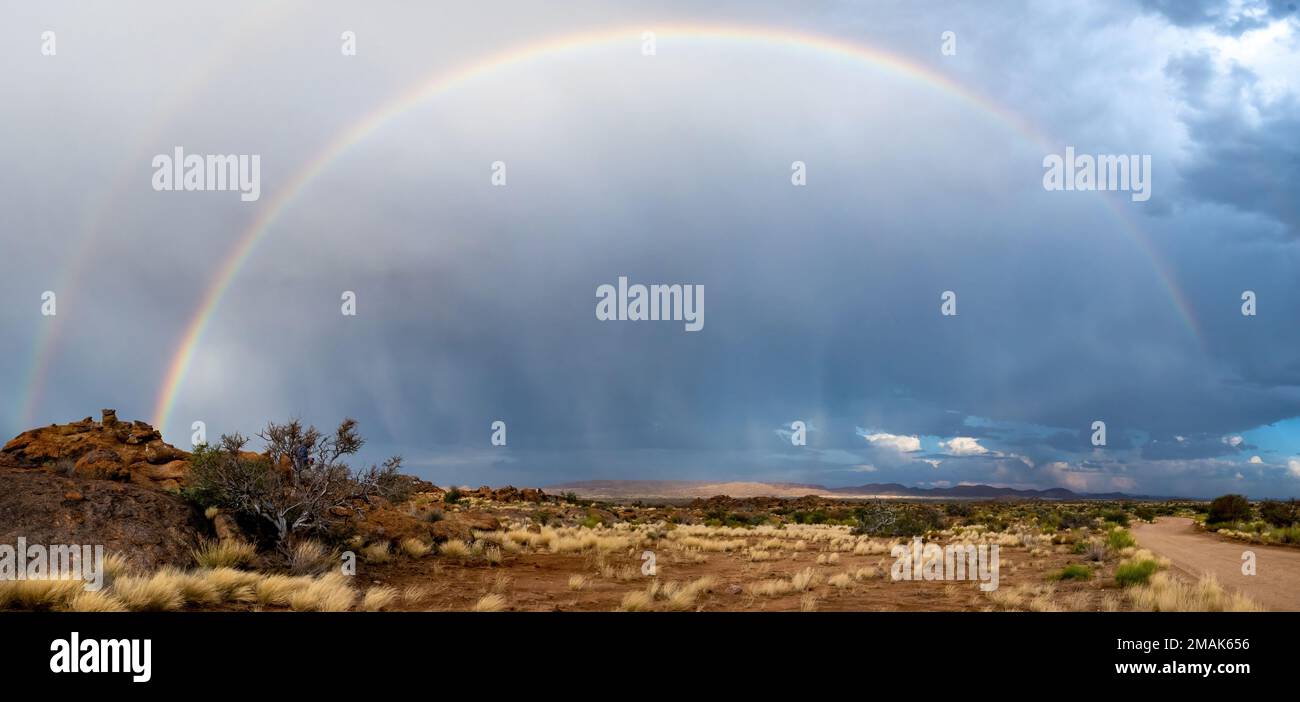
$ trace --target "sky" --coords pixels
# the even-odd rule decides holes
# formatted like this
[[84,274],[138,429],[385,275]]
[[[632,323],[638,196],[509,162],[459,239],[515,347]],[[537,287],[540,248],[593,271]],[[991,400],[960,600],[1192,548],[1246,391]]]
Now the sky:
[[[1153,495],[1286,497],[1300,495],[1300,17],[1290,1],[904,2],[654,2],[492,3],[83,3],[0,1],[0,237],[0,381],[4,435],[106,409],[160,426],[167,441],[188,449],[199,421],[209,438],[295,417],[325,428],[353,416],[368,440],[359,463],[402,454],[408,471],[441,484],[534,486],[589,479],[771,480],[839,486],[892,482],[923,486],[982,484]],[[599,320],[597,290],[628,281],[703,287],[704,325],[695,332],[679,321]],[[246,202],[237,192],[155,190],[155,156],[184,153],[258,156],[260,197]],[[1149,194],[1045,189],[1045,158],[1075,154],[1150,156]],[[944,314],[944,292],[954,293],[956,315]]]

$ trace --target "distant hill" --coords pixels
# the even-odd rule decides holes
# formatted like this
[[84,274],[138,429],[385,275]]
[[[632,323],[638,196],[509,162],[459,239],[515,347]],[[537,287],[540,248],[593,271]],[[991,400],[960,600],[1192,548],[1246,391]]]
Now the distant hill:
[[546,486],[546,491],[553,494],[571,492],[581,497],[595,499],[679,499],[700,498],[724,495],[737,498],[756,497],[800,497],[808,495],[851,499],[884,498],[1015,499],[1076,500],[1087,499],[1136,499],[1123,493],[1082,494],[1063,488],[1053,488],[1041,490],[1025,490],[985,485],[964,485],[934,488],[911,487],[896,483],[871,484],[832,488],[814,484],[750,481],[717,482],[680,480],[661,481],[643,480],[594,480],[572,482]]

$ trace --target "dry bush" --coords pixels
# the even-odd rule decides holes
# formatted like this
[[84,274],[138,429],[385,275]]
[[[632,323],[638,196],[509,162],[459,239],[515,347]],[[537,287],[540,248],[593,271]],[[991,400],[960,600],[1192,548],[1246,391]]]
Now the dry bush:
[[848,573],[840,573],[829,578],[828,584],[837,588],[845,588],[852,584],[853,580],[852,576]]
[[619,611],[633,612],[640,611],[648,611],[652,609],[653,597],[646,591],[640,590],[636,590],[625,594],[620,604]]
[[217,542],[204,540],[192,553],[195,561],[202,568],[236,568],[245,566],[251,563],[256,556],[256,548],[252,545],[245,542],[233,540],[226,540]]
[[392,488],[410,484],[396,473],[401,459],[395,456],[384,463],[383,468],[373,467],[367,472],[355,474],[341,459],[358,451],[365,442],[356,432],[356,421],[346,418],[330,436],[294,420],[283,424],[269,423],[258,435],[265,443],[265,454],[253,457],[243,450],[248,440],[239,434],[223,435],[217,446],[198,445],[190,458],[190,492],[202,504],[218,506],[257,521],[275,532],[277,544],[285,544],[293,535],[324,530],[344,519],[339,513],[348,514],[355,499],[364,499],[374,494],[389,494]]
[[420,558],[426,555],[432,550],[432,547],[419,538],[411,537],[403,540],[400,544],[400,548],[403,553],[412,558]]
[[319,542],[314,540],[303,540],[294,545],[289,554],[289,566],[290,572],[296,575],[316,575],[324,573],[332,567],[337,555]]
[[1148,583],[1128,588],[1125,593],[1135,609],[1144,611],[1181,612],[1199,612],[1222,611],[1232,612],[1251,611],[1264,611],[1262,607],[1246,596],[1223,588],[1213,575],[1204,576],[1195,585],[1188,585],[1164,572],[1152,575]]
[[442,556],[447,557],[461,559],[470,557],[470,548],[465,542],[455,539],[451,539],[444,543],[439,548],[439,552]]
[[391,560],[390,544],[385,541],[368,545],[362,549],[362,556],[365,561],[373,563],[385,563]]
[[807,591],[821,583],[822,578],[813,568],[807,567],[795,574],[791,579],[791,584],[794,590],[799,591]]
[[853,577],[857,580],[864,580],[877,578],[882,576],[883,571],[877,567],[865,566],[858,569],[853,573]]
[[568,580],[568,589],[574,591],[579,591],[584,589],[588,583],[588,579],[582,575],[575,574],[570,576]]
[[800,612],[813,612],[817,611],[818,605],[818,598],[810,593],[802,596],[800,602]]

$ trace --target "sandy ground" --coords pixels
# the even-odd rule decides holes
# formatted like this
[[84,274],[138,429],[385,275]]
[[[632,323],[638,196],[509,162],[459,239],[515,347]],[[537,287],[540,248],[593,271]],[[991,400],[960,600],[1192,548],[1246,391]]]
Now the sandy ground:
[[[1163,517],[1151,524],[1137,522],[1131,530],[1139,545],[1169,559],[1175,570],[1194,580],[1204,574],[1213,573],[1220,583],[1240,591],[1271,611],[1300,611],[1300,549],[1252,544],[1234,541],[1196,530],[1190,518]],[[1243,554],[1247,551],[1254,552],[1256,559],[1256,576],[1242,574]]]
[[[844,552],[836,565],[816,565],[817,552],[812,550],[772,562],[750,563],[739,554],[711,553],[705,562],[682,562],[666,551],[660,559],[658,578],[662,584],[672,580],[686,582],[709,574],[718,580],[714,593],[701,597],[696,608],[708,611],[799,611],[804,592],[775,597],[754,597],[743,591],[745,585],[767,578],[786,578],[810,566],[822,576],[821,584],[811,590],[819,611],[977,611],[992,608],[993,604],[972,582],[891,581],[887,573],[894,560],[886,555],[855,555]],[[616,609],[625,593],[643,589],[651,579],[640,576],[640,560],[633,555],[610,554],[609,563],[635,569],[635,576],[625,581],[597,576],[590,556],[526,553],[507,555],[501,566],[491,567],[432,558],[418,560],[398,559],[380,566],[368,566],[359,573],[360,586],[385,584],[401,589],[414,584],[430,588],[432,597],[421,605],[396,608],[443,611],[470,609],[481,595],[497,591],[507,599],[510,609],[528,611],[610,611]],[[1048,573],[1078,558],[1051,548],[1033,558],[1024,547],[1009,547],[1002,550],[1001,588],[1043,584]],[[1059,583],[1057,595],[1078,597],[1083,609],[1098,609],[1101,596],[1115,590],[1112,574],[1086,582]],[[871,566],[881,569],[881,575],[843,588],[832,587],[827,582],[832,575]],[[580,591],[570,590],[566,581],[573,574],[586,575],[590,582]]]

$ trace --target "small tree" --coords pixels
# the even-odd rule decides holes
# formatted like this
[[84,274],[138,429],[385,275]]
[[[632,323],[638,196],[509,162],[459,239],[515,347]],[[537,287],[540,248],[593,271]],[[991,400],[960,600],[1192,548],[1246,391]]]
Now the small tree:
[[1268,500],[1260,503],[1259,509],[1261,518],[1274,527],[1288,527],[1300,520],[1300,503],[1293,499],[1285,502],[1274,500]]
[[1251,507],[1249,501],[1244,496],[1235,494],[1228,494],[1216,498],[1211,502],[1207,516],[1206,523],[1211,524],[1232,523],[1249,520],[1251,516]]
[[252,455],[243,450],[249,440],[239,434],[223,435],[217,447],[199,446],[191,458],[191,494],[202,503],[220,506],[238,514],[256,519],[273,528],[277,544],[284,545],[291,533],[323,531],[337,518],[336,512],[350,508],[355,501],[377,493],[397,472],[401,459],[395,456],[386,461],[383,468],[371,467],[367,472],[355,475],[341,459],[358,451],[365,442],[356,432],[356,420],[345,419],[332,435],[323,435],[314,427],[303,427],[297,419],[283,424],[270,423],[258,436],[267,444],[263,455]]

